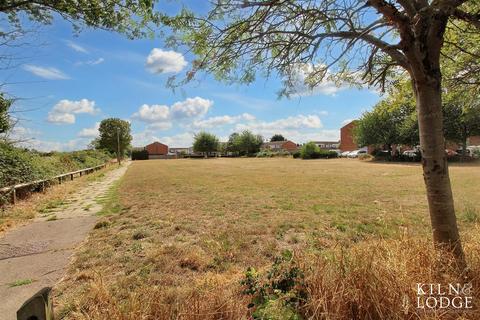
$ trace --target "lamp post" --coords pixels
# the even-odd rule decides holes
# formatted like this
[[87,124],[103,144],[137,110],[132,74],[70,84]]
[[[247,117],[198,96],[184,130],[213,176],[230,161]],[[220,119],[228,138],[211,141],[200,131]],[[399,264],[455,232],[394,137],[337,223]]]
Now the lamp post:
[[120,166],[121,164],[120,147],[120,129],[121,128],[117,127],[117,161]]

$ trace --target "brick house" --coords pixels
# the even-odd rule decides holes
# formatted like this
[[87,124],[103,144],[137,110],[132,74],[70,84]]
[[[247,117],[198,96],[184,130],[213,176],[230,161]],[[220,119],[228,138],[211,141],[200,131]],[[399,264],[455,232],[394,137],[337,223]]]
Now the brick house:
[[340,144],[339,148],[342,152],[349,151],[357,150],[358,149],[358,145],[354,142],[353,134],[353,130],[355,127],[357,120],[354,120],[343,126],[340,130]]
[[169,150],[168,146],[157,141],[146,146],[145,149],[148,153],[148,158],[151,159],[163,159],[167,158],[167,155]]
[[294,152],[298,150],[298,148],[297,144],[289,140],[284,140],[286,141],[281,141],[267,142],[262,144],[261,149],[264,149],[272,151],[281,151]]
[[471,137],[467,139],[469,140],[467,142],[469,146],[480,146],[480,136],[471,136]]

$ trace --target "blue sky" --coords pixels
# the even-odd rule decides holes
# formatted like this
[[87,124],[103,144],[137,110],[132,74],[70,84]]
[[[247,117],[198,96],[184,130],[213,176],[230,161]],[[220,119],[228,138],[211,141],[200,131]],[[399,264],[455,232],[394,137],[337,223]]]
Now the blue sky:
[[298,143],[314,140],[339,140],[339,128],[345,121],[357,118],[362,112],[371,108],[380,98],[376,91],[365,89],[361,90],[345,87],[338,88],[328,81],[312,92],[301,88],[297,97],[279,99],[277,94],[282,87],[280,78],[259,79],[251,85],[228,85],[217,82],[208,75],[200,75],[196,81],[174,91],[165,86],[168,77],[174,75],[183,76],[190,66],[192,57],[181,51],[176,52],[165,47],[162,39],[130,40],[121,35],[105,31],[88,29],[75,36],[69,23],[56,19],[52,26],[45,26],[27,40],[31,45],[14,49],[19,62],[14,68],[0,71],[3,90],[19,98],[14,108],[25,112],[15,113],[20,119],[14,132],[15,137],[25,141],[27,145],[44,151],[55,150],[70,150],[84,148],[95,136],[98,122],[107,117],[117,117],[131,121],[135,146],[141,146],[157,140],[174,147],[190,146],[194,133],[203,130],[215,133],[224,141],[231,132],[248,129],[267,138],[277,132]]

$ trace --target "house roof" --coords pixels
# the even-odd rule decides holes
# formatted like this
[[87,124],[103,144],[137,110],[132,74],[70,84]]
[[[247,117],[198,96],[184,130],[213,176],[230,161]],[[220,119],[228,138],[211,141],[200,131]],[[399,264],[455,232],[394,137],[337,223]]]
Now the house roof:
[[158,145],[167,146],[168,148],[168,146],[164,144],[157,141],[154,142],[149,144],[148,143],[147,147],[153,145]]
[[314,142],[316,144],[338,144],[341,142],[339,141],[311,141]]
[[289,140],[283,140],[285,141],[280,141],[266,142],[262,144],[265,146],[281,146],[286,143],[289,142],[295,143],[293,141]]

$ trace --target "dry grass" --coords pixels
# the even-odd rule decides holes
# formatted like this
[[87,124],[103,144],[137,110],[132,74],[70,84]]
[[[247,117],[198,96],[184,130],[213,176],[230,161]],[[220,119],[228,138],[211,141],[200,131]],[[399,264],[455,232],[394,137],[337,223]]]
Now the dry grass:
[[90,182],[103,176],[107,170],[110,170],[114,167],[109,167],[88,175],[77,178],[72,181],[68,181],[60,185],[54,185],[46,189],[45,192],[34,192],[27,198],[19,200],[17,204],[4,206],[0,208],[0,235],[7,230],[15,226],[23,224],[34,218],[38,212],[45,212],[61,206],[65,205],[68,198],[72,194],[77,190],[85,186]]
[[[345,159],[305,161],[289,159],[213,159],[209,160],[180,160],[135,162],[112,192],[110,205],[106,199],[105,207],[116,209],[104,212],[102,220],[85,245],[78,253],[68,275],[57,289],[57,311],[61,317],[72,319],[247,319],[252,311],[246,307],[252,298],[243,294],[239,283],[248,267],[254,267],[262,273],[269,269],[274,258],[285,249],[294,250],[300,257],[295,259],[305,276],[302,287],[308,294],[298,307],[301,313],[314,319],[380,319],[425,318],[442,319],[443,315],[429,313],[424,315],[411,308],[404,309],[404,299],[413,299],[413,288],[417,282],[439,281],[440,275],[432,271],[437,259],[429,241],[430,230],[421,170],[417,165],[382,164]],[[475,199],[480,193],[480,167],[455,166],[450,169],[462,234],[472,230],[465,241],[472,274],[480,274],[479,251],[477,221],[480,205]],[[281,316],[272,319],[288,319]]]

